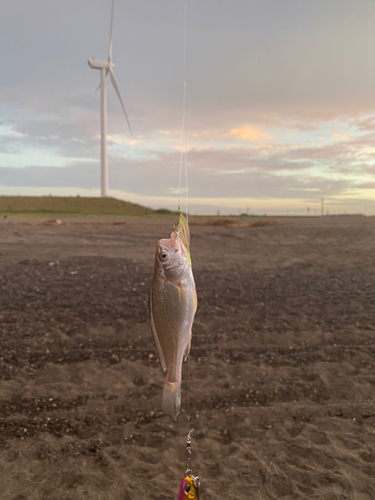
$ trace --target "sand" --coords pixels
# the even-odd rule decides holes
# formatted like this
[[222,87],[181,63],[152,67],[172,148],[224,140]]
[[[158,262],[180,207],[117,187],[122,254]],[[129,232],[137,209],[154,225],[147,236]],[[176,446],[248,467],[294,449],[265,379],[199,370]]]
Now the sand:
[[[369,500],[375,498],[375,225],[373,219],[360,217],[301,219],[283,218],[266,227],[196,225],[191,228],[193,265],[199,301],[190,360],[190,399],[193,434],[193,470],[202,480],[202,500],[269,499]],[[185,467],[185,436],[188,431],[186,365],[184,371],[183,411],[176,424],[161,413],[162,375],[150,332],[147,298],[157,240],[170,234],[170,219],[112,225],[98,224],[23,225],[19,223],[0,225],[0,320],[0,500],[133,500],[176,499]]]

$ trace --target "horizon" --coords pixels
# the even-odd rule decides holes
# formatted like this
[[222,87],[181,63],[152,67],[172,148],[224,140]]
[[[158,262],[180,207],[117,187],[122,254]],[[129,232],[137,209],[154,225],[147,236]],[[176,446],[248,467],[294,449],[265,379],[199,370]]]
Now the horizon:
[[[305,211],[301,210],[293,211],[287,209],[285,213],[281,210],[277,211],[251,211],[249,206],[243,210],[239,209],[229,209],[222,211],[213,205],[209,211],[205,205],[203,211],[193,211],[188,208],[188,216],[195,216],[235,217],[279,217],[283,218],[292,217],[300,217],[359,216],[368,217],[375,216],[375,214],[368,215],[358,212],[329,212],[329,210],[318,211],[309,209]],[[20,198],[24,200],[28,198],[32,198],[41,199],[45,198],[74,199],[91,200],[96,202],[98,200],[107,200],[110,205],[112,200],[133,204],[134,202],[110,196],[103,198],[94,196],[90,197],[81,196],[80,194],[67,196],[55,196],[51,194],[47,194],[38,196],[30,195],[16,195],[10,196],[1,194],[0,198],[16,199]],[[12,208],[10,205],[7,210],[0,210],[0,214],[5,214],[10,215],[24,213],[31,213],[34,209],[36,213],[65,213],[66,207],[63,211],[55,210],[49,210],[44,208],[36,209],[32,207],[26,209]],[[174,207],[163,207],[153,208],[149,206],[139,204],[140,207],[157,211],[165,211],[170,212],[170,215],[177,214],[178,210]],[[184,209],[181,212],[186,213]]]

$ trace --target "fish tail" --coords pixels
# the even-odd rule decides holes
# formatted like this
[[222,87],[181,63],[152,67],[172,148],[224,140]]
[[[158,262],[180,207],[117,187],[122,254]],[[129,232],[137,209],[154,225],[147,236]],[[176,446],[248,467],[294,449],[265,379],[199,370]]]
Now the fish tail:
[[163,396],[163,412],[171,417],[173,421],[177,421],[177,417],[180,412],[181,404],[181,381],[170,382],[166,379],[164,383]]

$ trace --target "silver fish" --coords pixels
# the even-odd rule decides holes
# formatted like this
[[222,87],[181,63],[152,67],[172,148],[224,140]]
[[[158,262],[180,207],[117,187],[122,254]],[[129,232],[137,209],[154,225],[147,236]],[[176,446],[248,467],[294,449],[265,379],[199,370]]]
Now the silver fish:
[[190,349],[193,323],[197,305],[196,289],[192,272],[189,247],[191,243],[186,219],[180,214],[178,227],[172,233],[170,239],[161,239],[158,243],[156,249],[154,273],[149,296],[149,303],[151,318],[151,328],[162,369],[165,374],[163,394],[163,411],[176,421],[181,408],[181,382],[182,362],[187,360]]

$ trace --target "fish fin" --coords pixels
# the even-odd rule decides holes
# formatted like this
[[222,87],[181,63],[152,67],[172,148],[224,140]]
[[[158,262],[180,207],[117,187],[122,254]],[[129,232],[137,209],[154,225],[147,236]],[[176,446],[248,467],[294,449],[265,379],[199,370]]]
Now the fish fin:
[[[184,359],[183,357],[184,362],[186,362],[188,358],[190,352],[191,346],[192,332],[191,328],[189,334],[189,339],[186,345],[184,353]],[[194,300],[194,313],[196,312],[197,308],[197,296],[195,286],[194,287],[194,296],[193,294]]]
[[167,372],[166,371],[166,365],[160,342],[158,336],[153,317],[152,298],[152,287],[150,287],[149,296],[149,304],[151,319],[151,328],[153,336],[159,359],[163,373]]
[[188,222],[184,215],[180,212],[177,226],[176,231],[179,235],[181,240],[186,248],[187,249],[191,248],[190,247],[190,232]]
[[163,412],[171,417],[173,421],[177,422],[177,417],[180,412],[181,404],[181,381],[174,382],[170,382],[165,380],[164,384],[163,395]]
[[189,339],[187,343],[185,348],[183,361],[186,362],[188,358],[190,352],[191,344],[191,332],[189,335]]

